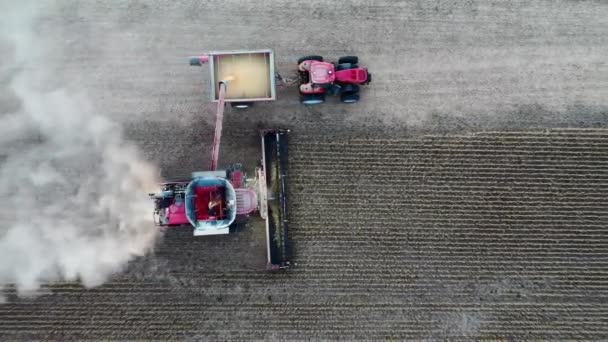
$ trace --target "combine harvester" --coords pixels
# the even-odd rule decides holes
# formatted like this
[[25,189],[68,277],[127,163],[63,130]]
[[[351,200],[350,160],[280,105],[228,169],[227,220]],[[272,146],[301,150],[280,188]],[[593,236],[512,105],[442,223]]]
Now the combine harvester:
[[211,80],[211,94],[213,102],[217,102],[216,123],[212,151],[211,170],[194,172],[188,180],[169,182],[161,184],[161,192],[150,194],[155,202],[154,218],[157,225],[165,227],[177,227],[187,225],[194,227],[194,236],[228,234],[233,224],[247,219],[256,212],[265,220],[267,245],[267,270],[283,270],[291,267],[289,245],[287,233],[287,191],[286,186],[287,160],[287,140],[288,130],[280,129],[261,130],[261,161],[256,170],[256,177],[252,179],[247,178],[240,164],[233,165],[225,169],[219,169],[218,164],[224,109],[227,102],[237,108],[247,108],[257,101],[271,101],[276,99],[275,86],[274,55],[271,50],[249,51],[214,52],[191,58],[189,63],[196,66],[209,65]]

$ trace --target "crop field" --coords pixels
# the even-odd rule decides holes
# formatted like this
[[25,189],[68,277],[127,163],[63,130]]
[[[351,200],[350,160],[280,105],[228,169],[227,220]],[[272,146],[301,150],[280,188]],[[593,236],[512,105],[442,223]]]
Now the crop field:
[[[209,167],[214,127],[215,104],[209,102],[208,70],[188,66],[188,57],[208,51],[273,49],[276,68],[286,82],[277,87],[277,101],[260,103],[245,111],[226,108],[219,166],[241,162],[250,173],[260,157],[259,128],[289,128],[289,232],[293,245],[295,267],[287,273],[271,274],[263,271],[267,257],[263,222],[255,218],[231,235],[193,238],[190,228],[166,230],[151,255],[135,260],[101,286],[88,289],[74,282],[44,286],[44,295],[23,299],[9,286],[5,303],[0,303],[0,341],[178,340],[182,341],[249,340],[269,341],[446,340],[608,340],[608,36],[608,5],[602,0],[589,0],[351,1],[310,0],[306,5],[292,1],[199,0],[105,1],[60,0],[42,3],[42,14],[29,26],[41,38],[18,48],[0,39],[0,115],[11,114],[23,107],[11,84],[24,65],[10,65],[13,54],[30,59],[29,54],[40,49],[43,62],[23,68],[34,76],[36,95],[57,89],[69,99],[86,92],[86,99],[69,107],[79,119],[80,105],[119,124],[127,140],[136,144],[146,159],[158,165],[164,178],[180,178]],[[316,53],[330,60],[355,53],[373,75],[373,82],[361,91],[361,102],[351,106],[332,98],[322,105],[311,107],[300,105],[295,80],[297,58]],[[7,146],[2,139],[0,164],[6,151],[20,151],[21,146]],[[33,108],[43,108],[32,95]]]
[[336,340],[474,338],[513,339],[602,339],[608,336],[606,296],[608,277],[608,233],[604,227],[608,212],[608,130],[545,130],[394,139],[353,139],[329,142],[294,134],[291,146],[291,233],[295,246],[296,267],[291,273],[271,275],[260,271],[264,261],[263,227],[253,224],[234,236],[192,240],[189,230],[168,232],[153,257],[135,263],[124,275],[97,289],[84,291],[77,285],[59,285],[51,288],[54,294],[34,300],[0,306],[0,329],[5,338],[75,338],[230,339],[234,338],[281,339],[322,338]]

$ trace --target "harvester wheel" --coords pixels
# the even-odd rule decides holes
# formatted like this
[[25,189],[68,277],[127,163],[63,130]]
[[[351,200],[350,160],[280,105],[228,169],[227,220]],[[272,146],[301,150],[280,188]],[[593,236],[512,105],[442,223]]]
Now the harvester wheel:
[[301,96],[301,103],[305,105],[311,105],[320,104],[324,102],[325,102],[325,94],[306,94]]
[[306,56],[299,59],[298,60],[297,64],[299,65],[303,62],[307,60],[313,60],[322,62],[323,61],[323,57],[322,56],[314,55],[309,55],[311,56]]
[[358,57],[356,56],[342,56],[344,57],[340,57],[338,61],[338,64],[350,63],[351,64],[358,64]]
[[357,93],[344,93],[342,94],[341,95],[341,102],[344,103],[355,103],[359,101],[360,99],[360,95]]

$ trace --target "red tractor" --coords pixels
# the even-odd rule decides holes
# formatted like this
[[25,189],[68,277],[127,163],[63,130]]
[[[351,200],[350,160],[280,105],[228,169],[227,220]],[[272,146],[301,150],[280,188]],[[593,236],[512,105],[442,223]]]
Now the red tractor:
[[341,102],[346,103],[355,103],[359,101],[360,97],[359,93],[361,85],[368,85],[371,81],[371,75],[366,68],[358,67],[358,56],[346,56],[339,58],[337,63],[324,62],[321,56],[312,55],[303,57],[298,60],[298,70],[300,74],[300,84],[299,89],[301,97],[300,102],[306,105],[310,105],[319,104],[325,102],[325,97],[327,93],[334,95],[340,95]]

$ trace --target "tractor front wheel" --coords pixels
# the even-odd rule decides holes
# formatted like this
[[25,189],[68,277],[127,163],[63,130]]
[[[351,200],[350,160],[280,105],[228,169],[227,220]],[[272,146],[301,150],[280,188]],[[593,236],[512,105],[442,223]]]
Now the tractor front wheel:
[[360,95],[357,93],[344,93],[342,94],[341,95],[341,102],[344,103],[355,103],[359,101],[360,99]]
[[359,85],[355,84],[348,84],[342,87],[341,92],[343,94],[355,94],[359,92],[360,90],[360,89]]
[[337,71],[350,69],[354,69],[358,67],[358,65],[357,64],[345,63],[340,63],[342,64],[338,64],[336,68]]
[[307,60],[313,60],[323,62],[323,58],[322,56],[314,55],[309,55],[311,56],[306,56],[299,59],[298,60],[297,64],[299,65],[303,62]]
[[351,64],[358,64],[358,57],[356,56],[342,56],[344,57],[340,57],[338,61],[338,64],[350,63]]
[[302,104],[307,105],[313,105],[320,104],[324,102],[325,102],[325,94],[306,94],[302,95],[300,100]]

